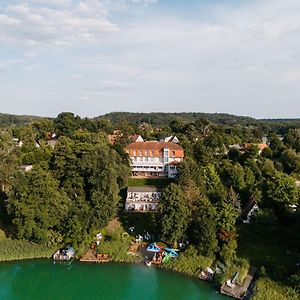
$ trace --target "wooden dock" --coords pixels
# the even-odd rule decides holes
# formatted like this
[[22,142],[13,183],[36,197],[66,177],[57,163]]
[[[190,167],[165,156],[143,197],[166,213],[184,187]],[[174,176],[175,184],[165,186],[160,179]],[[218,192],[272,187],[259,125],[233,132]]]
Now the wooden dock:
[[239,299],[243,299],[246,294],[251,283],[256,272],[256,268],[251,268],[247,276],[242,285],[240,285],[236,284],[231,287],[225,282],[221,287],[220,293],[221,291],[221,293],[234,298]]
[[133,255],[137,255],[139,249],[141,245],[140,243],[132,241],[130,244],[130,245],[127,251],[127,254]]
[[93,249],[89,249],[87,253],[86,253],[81,257],[79,261],[81,262],[98,263],[106,263],[111,261],[111,256],[110,258],[109,254],[99,253],[95,253]]

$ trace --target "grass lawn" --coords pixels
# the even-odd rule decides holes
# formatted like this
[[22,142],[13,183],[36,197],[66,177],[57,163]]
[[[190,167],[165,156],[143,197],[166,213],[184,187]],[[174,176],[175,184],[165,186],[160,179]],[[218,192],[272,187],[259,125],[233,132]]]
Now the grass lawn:
[[140,178],[142,179],[134,178],[129,178],[128,181],[128,186],[136,187],[149,186],[154,186],[162,188],[166,187],[166,186],[172,182],[172,180],[168,179],[156,179]]
[[120,215],[120,221],[123,227],[128,231],[128,228],[133,226],[135,228],[134,233],[135,234],[142,234],[146,232],[149,232],[149,234],[157,234],[157,228],[156,219],[157,215],[158,214],[149,212],[150,213],[139,213],[125,212],[121,212]]
[[127,251],[129,247],[132,237],[123,234],[127,231],[125,231],[118,219],[113,219],[107,225],[102,232],[103,234],[103,239],[98,247],[99,253],[106,253],[110,254],[114,262],[134,262],[141,261],[141,257],[138,255],[135,256],[127,254]]
[[120,238],[116,240],[108,240],[101,242],[101,243],[98,247],[99,254],[100,253],[106,253],[110,254],[114,262],[124,262],[129,263],[138,262],[142,260],[142,258],[138,255],[133,255],[127,254],[127,251],[129,247],[131,239],[129,238]]

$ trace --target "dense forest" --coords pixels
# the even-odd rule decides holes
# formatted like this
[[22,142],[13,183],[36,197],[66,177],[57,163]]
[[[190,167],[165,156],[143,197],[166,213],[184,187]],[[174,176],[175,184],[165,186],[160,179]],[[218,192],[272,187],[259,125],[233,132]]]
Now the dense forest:
[[[77,248],[90,235],[102,228],[115,217],[123,218],[124,194],[130,173],[129,159],[123,148],[131,141],[127,138],[131,134],[140,134],[147,140],[155,140],[171,134],[177,136],[185,152],[185,159],[180,167],[179,176],[165,187],[159,206],[159,211],[154,217],[153,231],[162,239],[176,245],[183,241],[189,241],[189,245],[185,251],[186,256],[207,257],[218,262],[221,268],[228,271],[235,266],[246,270],[250,263],[258,268],[258,288],[262,291],[266,290],[273,298],[256,297],[255,299],[298,299],[300,290],[300,244],[299,189],[296,182],[300,180],[300,120],[259,120],[222,114],[200,114],[196,113],[166,114],[158,113],[148,114],[114,113],[92,119],[83,119],[71,113],[62,113],[53,119],[43,118],[3,127],[0,134],[0,182],[1,186],[0,227],[13,238],[51,246],[69,243]],[[242,223],[242,214],[249,203],[256,203],[259,208],[253,215],[249,224]],[[110,144],[107,137],[115,131],[121,132],[115,144]],[[258,144],[267,139],[268,147],[259,152]],[[25,172],[21,167],[32,165],[32,170]],[[242,150],[232,145],[246,145]],[[218,279],[220,283],[225,279],[221,274]]]

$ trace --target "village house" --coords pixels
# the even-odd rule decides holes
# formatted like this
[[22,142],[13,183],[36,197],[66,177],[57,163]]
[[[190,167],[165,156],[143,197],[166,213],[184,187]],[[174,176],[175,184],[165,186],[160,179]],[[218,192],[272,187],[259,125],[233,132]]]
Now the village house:
[[268,145],[264,143],[259,143],[261,144],[245,144],[244,146],[244,150],[245,150],[249,149],[252,145],[257,146],[258,150],[258,154],[261,155],[262,151],[266,148],[268,148]]
[[250,223],[251,217],[255,212],[259,210],[259,208],[255,200],[250,199],[245,205],[242,209],[241,218],[243,223]]
[[123,132],[122,134],[121,130],[114,130],[113,134],[109,134],[108,137],[109,143],[111,144],[115,144],[117,140],[123,136]]
[[151,186],[147,186],[143,187],[128,187],[127,192],[127,198],[125,204],[125,211],[140,212],[142,212],[157,211],[157,207],[162,194],[162,193],[161,189]]
[[[257,146],[258,150],[258,154],[261,155],[262,151],[266,148],[268,148],[268,145],[264,143],[256,144],[247,143],[243,145],[235,144],[229,145],[229,149],[234,148],[238,150],[242,153],[243,153],[247,150],[248,150],[253,146]],[[228,153],[228,151],[225,152]]]
[[175,136],[171,135],[172,136],[168,136],[164,138],[160,139],[160,142],[168,142],[179,143],[179,139]]
[[179,164],[183,161],[184,155],[184,151],[182,147],[177,144],[170,142],[147,141],[145,142],[136,142],[129,145],[124,149],[129,156],[131,161],[132,175],[133,177],[137,177],[168,178],[174,178],[177,176]]
[[16,146],[17,147],[21,148],[23,146],[23,142],[17,138],[14,138],[12,139]]
[[128,135],[128,139],[132,142],[144,142],[144,140],[141,135],[130,135],[129,137]]
[[48,132],[46,137],[47,141],[46,140],[46,145],[48,145],[52,147],[54,149],[56,145],[58,142],[56,133],[50,132]]

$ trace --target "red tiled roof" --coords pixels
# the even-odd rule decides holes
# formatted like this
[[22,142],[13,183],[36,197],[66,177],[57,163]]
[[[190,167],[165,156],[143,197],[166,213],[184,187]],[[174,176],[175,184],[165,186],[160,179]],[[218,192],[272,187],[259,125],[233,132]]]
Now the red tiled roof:
[[171,142],[162,142],[152,141],[148,141],[146,142],[137,142],[130,144],[126,147],[125,146],[125,150],[129,151],[130,150],[155,150],[160,151],[164,149],[162,148],[166,148],[172,150],[184,150],[179,145]]
[[258,146],[259,150],[264,150],[262,149],[268,148],[268,145],[264,143],[256,145]]

